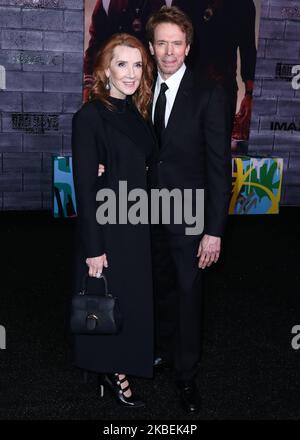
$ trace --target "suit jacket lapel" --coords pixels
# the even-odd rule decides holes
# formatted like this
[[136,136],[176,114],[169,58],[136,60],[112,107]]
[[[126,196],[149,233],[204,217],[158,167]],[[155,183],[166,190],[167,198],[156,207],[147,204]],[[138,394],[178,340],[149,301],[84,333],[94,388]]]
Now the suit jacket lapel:
[[183,108],[188,104],[189,91],[193,86],[193,76],[190,70],[187,68],[182,79],[178,89],[177,93],[168,122],[167,126],[163,132],[162,137],[162,142],[161,149],[165,148],[169,140],[171,135],[177,130],[180,125],[180,122]]

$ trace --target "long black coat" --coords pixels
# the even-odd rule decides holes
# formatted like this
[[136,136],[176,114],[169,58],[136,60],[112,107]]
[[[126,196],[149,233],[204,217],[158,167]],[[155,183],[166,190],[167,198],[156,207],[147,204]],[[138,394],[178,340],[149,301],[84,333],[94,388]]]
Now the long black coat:
[[[73,156],[73,170],[78,216],[78,238],[79,242],[77,254],[76,288],[79,289],[83,274],[88,270],[84,259],[106,253],[109,267],[105,269],[111,293],[119,298],[120,307],[124,322],[120,335],[82,335],[74,337],[74,362],[78,367],[97,372],[117,372],[146,377],[152,377],[153,349],[152,274],[149,225],[118,225],[99,225],[96,220],[96,212],[97,208],[96,193],[99,188],[111,188],[118,194],[119,180],[127,180],[128,190],[138,188],[147,189],[147,159],[151,159],[152,150],[155,145],[151,130],[132,104],[119,107],[114,111],[110,111],[98,99],[83,105],[73,118],[72,142]],[[103,281],[90,277],[88,289],[93,293],[100,289]],[[98,177],[98,163],[105,164],[105,172],[102,177]]]

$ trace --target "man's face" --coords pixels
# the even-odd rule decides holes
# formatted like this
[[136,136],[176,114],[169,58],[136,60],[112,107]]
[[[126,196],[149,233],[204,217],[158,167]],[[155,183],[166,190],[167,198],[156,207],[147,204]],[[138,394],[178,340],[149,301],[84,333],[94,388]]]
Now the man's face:
[[154,43],[149,43],[151,55],[154,55],[158,69],[161,75],[165,80],[178,71],[184,62],[185,58],[188,54],[190,47],[186,41],[186,34],[182,31],[178,25],[171,23],[162,23],[157,25],[154,32]]

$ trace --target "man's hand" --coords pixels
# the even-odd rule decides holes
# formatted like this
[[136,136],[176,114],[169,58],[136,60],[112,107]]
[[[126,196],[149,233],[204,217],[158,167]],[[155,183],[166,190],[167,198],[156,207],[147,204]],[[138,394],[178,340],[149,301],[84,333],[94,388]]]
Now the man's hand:
[[219,237],[209,235],[205,234],[201,240],[199,246],[197,256],[199,259],[198,267],[202,269],[211,266],[212,263],[216,263],[219,259],[221,248],[221,238]]
[[240,110],[235,116],[233,129],[232,138],[238,140],[247,140],[249,137],[249,133],[251,117],[252,97],[246,94],[241,103]]
[[239,112],[237,113],[238,119],[239,117],[242,121],[246,121],[250,119],[251,118],[252,102],[252,96],[248,95],[245,95],[241,103]]
[[240,105],[239,112],[235,115],[233,131],[232,138],[236,140],[244,141],[249,139],[249,134],[251,118],[252,107],[253,81],[248,79],[245,83],[245,95]]
[[103,267],[107,268],[108,264],[106,254],[97,257],[87,258],[86,261],[87,266],[88,264],[89,270],[89,276],[99,278],[102,273],[103,269]]

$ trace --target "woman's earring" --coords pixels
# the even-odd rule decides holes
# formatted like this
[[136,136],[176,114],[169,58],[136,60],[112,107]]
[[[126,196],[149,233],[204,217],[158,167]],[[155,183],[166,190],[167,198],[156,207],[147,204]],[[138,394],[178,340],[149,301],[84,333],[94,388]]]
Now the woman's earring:
[[111,88],[109,80],[109,79],[108,77],[107,82],[105,85],[105,90],[109,91]]

